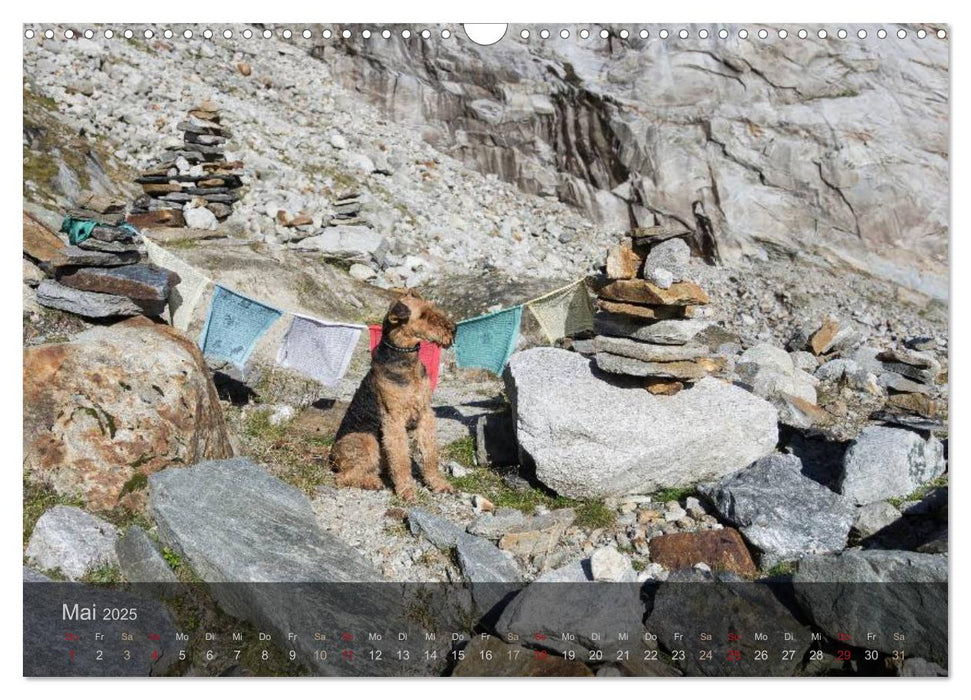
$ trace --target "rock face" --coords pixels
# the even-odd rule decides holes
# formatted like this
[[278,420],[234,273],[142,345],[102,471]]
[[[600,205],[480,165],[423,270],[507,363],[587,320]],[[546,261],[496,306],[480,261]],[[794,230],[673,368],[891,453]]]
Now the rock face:
[[772,455],[761,459],[749,467],[714,484],[703,485],[699,489],[714,505],[721,516],[738,527],[747,540],[763,552],[763,565],[813,554],[838,552],[844,548],[855,516],[852,506],[838,495],[803,475],[801,461],[793,455]]
[[538,348],[514,354],[506,371],[507,392],[513,405],[520,448],[535,462],[537,478],[558,493],[576,498],[593,498],[631,493],[649,493],[666,487],[685,486],[730,473],[772,451],[777,441],[776,410],[766,402],[741,389],[707,377],[692,389],[671,397],[653,395],[641,389],[616,387],[593,373],[589,361],[577,354],[550,348]]
[[[893,631],[905,632],[907,654],[947,665],[948,633],[948,559],[946,555],[887,550],[851,550],[836,556],[811,557],[800,562],[793,579],[796,599],[814,623],[834,639],[840,631],[862,644],[889,654],[901,645],[892,638]],[[868,639],[866,633],[880,630],[875,639]]]
[[932,437],[926,441],[914,432],[902,429],[878,426],[872,426],[865,429],[847,450],[844,459],[838,490],[847,498],[858,504],[866,504],[890,498],[909,495],[922,484],[932,480],[943,474],[946,468],[942,444],[937,439]]
[[[495,637],[476,635],[466,648],[464,659],[457,664],[451,675],[457,677],[487,677],[491,676],[514,677],[589,677],[594,675],[586,665],[578,660],[570,660],[557,656],[539,657],[531,650],[525,647],[506,643]],[[503,660],[499,664],[496,660]]]
[[[611,38],[599,39],[593,26],[590,41],[537,42],[518,38],[521,27],[511,24],[502,43],[484,48],[467,41],[424,43],[395,38],[380,42],[355,42],[314,50],[340,82],[378,104],[391,119],[421,126],[426,140],[473,167],[516,183],[522,190],[544,196],[554,194],[617,229],[656,224],[689,226],[696,241],[711,227],[720,258],[769,247],[795,252],[819,250],[938,295],[947,295],[947,147],[948,41],[912,39],[918,27],[907,26],[907,41],[861,41],[848,45],[818,38],[811,26],[808,39],[756,47],[747,41],[712,43],[695,35],[656,40],[660,27],[646,25],[651,37],[638,39],[639,27],[626,25],[631,37],[618,40],[619,27],[607,27]],[[869,184],[877,171],[883,172],[880,189]],[[718,193],[744,191],[746,196],[718,197]],[[723,25],[733,37],[741,26]],[[766,26],[771,37],[782,27]],[[928,102],[927,91],[943,98]],[[721,26],[708,26],[713,37]]]
[[118,565],[115,549],[118,532],[114,526],[76,507],[70,506],[55,506],[43,514],[36,524],[25,554],[28,560],[40,569],[60,572],[70,580],[76,580],[99,568]]
[[196,344],[175,329],[138,318],[108,327],[93,328],[75,337],[72,342],[31,347],[24,350],[24,464],[31,477],[67,497],[80,496],[89,509],[108,510],[120,504],[137,509],[144,503],[144,476],[169,466],[184,466],[203,459],[231,457],[232,451],[219,400],[204,360]]

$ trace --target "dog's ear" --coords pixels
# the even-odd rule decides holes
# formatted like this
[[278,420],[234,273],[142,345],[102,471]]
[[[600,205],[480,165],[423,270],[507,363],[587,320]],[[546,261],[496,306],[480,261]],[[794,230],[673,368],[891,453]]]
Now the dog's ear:
[[407,323],[410,318],[411,310],[405,303],[398,301],[391,308],[388,313],[388,318],[391,323],[396,325],[404,323]]

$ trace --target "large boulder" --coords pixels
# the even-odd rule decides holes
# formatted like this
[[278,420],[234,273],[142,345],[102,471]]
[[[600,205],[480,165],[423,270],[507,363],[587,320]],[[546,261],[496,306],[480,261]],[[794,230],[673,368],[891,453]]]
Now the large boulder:
[[854,521],[855,513],[851,504],[837,494],[801,473],[802,465],[798,457],[791,455],[774,455],[764,458],[749,467],[714,484],[702,485],[698,490],[711,500],[720,515],[738,528],[750,543],[763,552],[762,561],[763,566],[789,559],[796,559],[807,555],[838,552],[845,547],[849,531]]
[[120,505],[136,510],[144,504],[144,476],[169,466],[184,466],[203,459],[227,457],[233,455],[221,407],[203,356],[193,341],[175,329],[139,318],[108,327],[97,327],[81,333],[70,342],[32,347],[24,349],[24,422],[23,433],[25,466],[30,478],[66,497],[80,497],[90,510],[108,510]]
[[843,470],[839,480],[838,489],[845,497],[858,504],[867,504],[891,498],[909,495],[921,485],[942,475],[946,468],[942,443],[933,436],[926,440],[912,431],[884,426],[872,426],[865,429],[846,451],[843,462]]
[[[908,657],[915,656],[946,664],[948,657],[948,562],[947,555],[888,550],[849,550],[837,556],[815,556],[801,561],[793,578],[796,599],[813,623],[834,639],[841,633],[849,635],[849,643],[890,654],[903,647]],[[904,639],[896,639],[894,634],[904,634]]]
[[[397,632],[412,632],[412,623],[405,619],[404,590],[385,580],[361,554],[320,528],[310,502],[300,490],[281,481],[244,457],[201,463],[189,468],[164,470],[149,477],[149,506],[157,523],[160,540],[179,554],[197,576],[208,584],[211,595],[228,614],[251,622],[259,629],[295,648],[317,674],[379,675],[380,663],[361,654],[353,664],[342,664],[338,653],[322,660],[313,654],[318,645],[310,634],[299,634],[295,640],[288,640],[287,633],[293,630],[362,630],[397,637]],[[428,671],[418,664],[402,671],[407,674]]]
[[653,395],[643,389],[619,387],[596,374],[589,361],[578,354],[551,348],[537,348],[514,354],[505,373],[507,392],[513,404],[519,446],[535,463],[537,478],[558,493],[575,498],[595,498],[633,493],[650,493],[666,487],[682,487],[717,478],[741,468],[773,450],[778,439],[776,410],[767,402],[739,388],[709,377],[701,380],[694,387],[671,397]]

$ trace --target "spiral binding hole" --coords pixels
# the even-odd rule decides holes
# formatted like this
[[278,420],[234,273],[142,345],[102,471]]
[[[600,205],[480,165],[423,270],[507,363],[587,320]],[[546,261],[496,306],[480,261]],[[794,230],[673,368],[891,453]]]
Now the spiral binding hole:
[[622,29],[619,33],[620,38],[625,40],[629,38],[630,34],[628,30],[626,29]]
[[727,39],[729,35],[729,34],[728,30],[724,29],[720,29],[722,30],[719,30],[718,35],[721,39]]
[[248,28],[243,30],[242,35],[245,39],[249,39],[253,37],[253,32],[249,29]]
[[272,31],[268,29],[264,29],[266,30],[263,30],[262,35],[264,39],[268,39],[272,37]]
[[709,33],[707,29],[700,29],[698,33],[699,38],[703,39],[707,39],[709,37]]
[[443,29],[441,33],[442,39],[446,39],[450,38],[451,34],[450,30],[446,29]]
[[351,33],[349,29],[346,29],[342,30],[341,35],[343,39],[348,39],[351,37]]
[[165,29],[163,32],[163,37],[166,39],[170,39],[173,37],[173,33],[171,29]]
[[744,28],[739,30],[738,34],[739,38],[743,39],[747,39],[748,35],[748,31]]
[[860,29],[857,33],[858,38],[863,39],[867,38],[867,33],[865,29]]
[[542,29],[540,32],[540,37],[543,39],[548,39],[550,36],[550,31],[547,29]]
[[107,39],[112,39],[114,35],[114,34],[113,30],[109,28],[104,31],[104,37]]
[[609,37],[609,31],[606,29],[602,29],[599,33],[600,38],[605,39]]
[[882,39],[886,38],[887,34],[886,30],[881,28],[877,32],[877,37],[881,39]]
[[84,38],[89,39],[93,39],[94,35],[95,34],[93,30],[89,29],[86,29],[83,34]]
[[203,37],[208,40],[212,40],[213,34],[212,30],[207,28],[203,32]]
[[24,33],[25,38],[29,39],[33,39],[35,35],[35,32],[31,29],[26,29]]
[[45,38],[49,39],[53,39],[54,38],[54,34],[53,30],[47,29],[44,33]]
[[529,39],[530,33],[528,29],[522,29],[520,33],[521,38],[525,40]]
[[669,35],[669,31],[666,29],[661,29],[659,32],[659,37],[662,39],[667,39]]
[[305,29],[302,33],[302,37],[305,39],[309,39],[312,37],[312,33],[309,29]]
[[778,35],[780,39],[786,39],[788,36],[788,31],[784,29],[780,29],[778,32]]
[[284,29],[283,33],[282,34],[284,39],[288,39],[292,38],[292,31],[289,29]]

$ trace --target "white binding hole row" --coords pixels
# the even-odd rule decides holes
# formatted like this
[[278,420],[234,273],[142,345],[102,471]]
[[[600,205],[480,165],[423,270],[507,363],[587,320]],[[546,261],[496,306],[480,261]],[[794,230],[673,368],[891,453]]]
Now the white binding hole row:
[[[912,35],[906,28],[900,28],[894,33],[901,41]],[[582,39],[588,39],[591,35],[590,29],[582,28],[575,34]],[[24,32],[25,39],[32,39],[39,35],[33,28],[26,28]],[[930,32],[922,28],[912,33],[919,39],[925,39]],[[942,28],[930,33],[940,39],[947,38],[948,32]],[[816,33],[817,38],[824,39],[831,37],[826,29],[820,27]],[[144,39],[153,39],[156,33],[153,29],[147,28],[142,31]],[[121,31],[125,39],[134,39],[135,33],[130,27]],[[691,33],[686,29],[679,29],[676,35],[682,39],[690,39]],[[622,39],[630,38],[631,32],[625,28],[614,33]],[[64,39],[74,39],[78,34],[69,28],[63,31]],[[660,39],[668,39],[672,32],[663,27],[657,34]],[[51,29],[45,29],[40,35],[47,39],[54,39],[56,33]],[[571,38],[571,30],[563,28],[557,33],[561,39]],[[423,29],[417,34],[427,41],[433,35],[429,29]],[[610,38],[612,32],[603,27],[598,33],[601,39]],[[88,40],[96,36],[94,30],[86,29],[80,34]],[[280,32],[283,39],[293,38],[293,30],[286,28]],[[889,32],[881,27],[876,32],[876,36],[881,39],[888,38]],[[250,39],[255,35],[251,29],[247,28],[240,32],[243,38]],[[115,37],[115,31],[108,27],[102,34],[107,40]],[[749,37],[748,29],[740,28],[736,35],[743,40]],[[304,39],[312,39],[314,35],[309,28],[299,32]],[[698,38],[707,39],[711,32],[702,28],[697,31]],[[722,27],[717,33],[718,38],[728,39],[730,32]],[[849,35],[846,29],[840,28],[834,34],[842,40]],[[757,31],[757,36],[764,40],[769,38],[769,32],[764,28]],[[530,29],[523,28],[519,36],[526,41],[531,37]],[[548,39],[551,35],[550,30],[543,28],[538,33],[541,39]],[[860,28],[855,35],[860,39],[865,39],[869,35],[866,29]],[[234,31],[227,28],[221,32],[225,39],[233,39]],[[365,39],[371,39],[373,32],[369,29],[363,29],[359,34]],[[651,33],[646,29],[639,29],[638,36],[642,39],[648,39]],[[329,40],[334,34],[330,29],[323,29],[320,36]],[[796,35],[804,40],[810,36],[806,29],[799,29]],[[789,38],[789,32],[783,28],[776,33],[780,39]],[[272,38],[275,32],[265,29],[260,33],[264,39]],[[206,39],[213,39],[214,32],[207,28],[201,34]],[[165,29],[161,35],[170,40],[175,35],[171,29]],[[401,38],[408,39],[413,35],[409,29],[401,29]],[[195,35],[191,29],[186,29],[182,33],[183,38],[190,39]],[[440,35],[444,39],[451,38],[451,30],[441,29]],[[339,34],[345,39],[351,38],[352,31],[345,29]],[[392,32],[386,28],[380,33],[383,38],[390,39]]]

